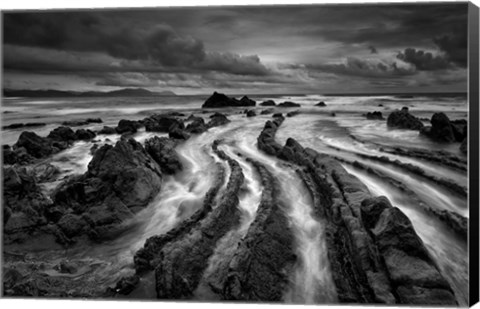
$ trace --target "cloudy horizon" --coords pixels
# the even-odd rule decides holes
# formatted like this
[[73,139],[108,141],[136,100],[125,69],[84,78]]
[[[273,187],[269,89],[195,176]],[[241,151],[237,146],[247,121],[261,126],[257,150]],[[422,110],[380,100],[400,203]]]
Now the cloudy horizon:
[[4,33],[3,57],[4,89],[49,89],[83,91],[107,91],[130,87],[139,87],[155,91],[171,90],[178,94],[205,94],[215,90],[230,93],[269,94],[296,93],[360,93],[425,92],[467,92],[467,25],[468,3],[439,4],[415,4],[375,5],[368,4],[224,7],[129,9],[3,13]]

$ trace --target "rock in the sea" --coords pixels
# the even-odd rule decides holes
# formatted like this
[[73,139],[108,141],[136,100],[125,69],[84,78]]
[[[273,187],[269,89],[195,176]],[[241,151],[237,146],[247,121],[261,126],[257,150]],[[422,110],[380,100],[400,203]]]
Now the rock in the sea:
[[301,107],[301,105],[300,104],[288,101],[286,101],[277,105],[279,107]]
[[230,122],[230,120],[224,115],[220,113],[216,113],[210,116],[211,120],[207,123],[207,127],[210,128],[224,125]]
[[76,140],[90,140],[96,137],[96,134],[92,131],[88,129],[80,129],[75,132],[75,136]]
[[240,100],[226,96],[225,94],[214,92],[204,103],[201,108],[213,108],[230,107],[253,106],[255,106],[256,102],[252,100],[245,96]]
[[98,130],[98,134],[110,135],[111,134],[117,134],[117,132],[115,128],[108,126],[104,126],[99,132]]
[[121,119],[123,120],[120,120],[115,130],[118,134],[122,134],[126,133],[131,134],[136,133],[139,126],[138,122],[129,120]]
[[55,151],[53,147],[50,139],[38,136],[38,135],[32,132],[24,131],[26,132],[22,132],[15,146],[17,148],[23,147],[28,154],[36,158],[40,158],[45,157],[51,155]]
[[276,113],[271,116],[274,118],[283,118],[283,117],[282,113]]
[[203,118],[201,117],[190,117],[191,123],[188,124],[186,128],[187,133],[188,132],[197,134],[205,132],[208,128]]
[[175,149],[176,143],[170,139],[165,137],[154,137],[145,141],[145,149],[159,165],[162,171],[167,174],[174,174],[182,170],[182,164],[180,159]]
[[168,116],[160,115],[153,115],[143,120],[146,132],[169,132],[175,128],[184,129],[184,125],[183,121],[177,118]]
[[425,127],[419,132],[423,135],[427,136],[436,141],[441,142],[452,142],[456,140],[454,135],[452,126],[448,117],[443,113],[435,113],[432,117],[431,121],[432,127]]
[[318,107],[323,107],[327,106],[325,102],[322,101],[316,104],[314,105]]
[[274,113],[275,110],[272,108],[266,108],[268,109],[262,110],[260,114],[263,115],[270,114]]
[[70,128],[65,126],[60,126],[51,131],[47,137],[48,138],[54,141],[69,143],[71,143],[76,140],[76,136],[74,131]]
[[252,117],[256,116],[256,114],[254,110],[248,110],[246,114],[247,117]]
[[10,129],[15,129],[29,127],[37,127],[44,126],[47,124],[45,123],[14,123],[9,125],[3,126],[2,127],[3,130]]
[[366,118],[370,120],[384,120],[382,113],[379,111],[375,111],[373,112],[369,112],[366,114]]
[[391,128],[406,129],[415,130],[419,130],[423,128],[423,123],[416,117],[409,113],[408,107],[403,107],[402,110],[397,110],[393,112],[388,116],[387,121],[387,126]]
[[[133,139],[122,139],[115,144],[115,146],[105,145],[98,149],[88,166],[88,171],[83,175],[71,177],[59,186],[52,195],[55,204],[64,208],[69,208],[72,215],[80,216],[87,224],[80,229],[73,231],[68,231],[65,237],[72,238],[86,234],[93,239],[106,239],[116,236],[120,231],[120,224],[147,205],[158,193],[161,186],[162,174],[159,166],[141,145]],[[59,222],[63,222],[63,216]]]
[[272,100],[266,100],[259,104],[261,106],[274,106],[276,105],[274,101]]

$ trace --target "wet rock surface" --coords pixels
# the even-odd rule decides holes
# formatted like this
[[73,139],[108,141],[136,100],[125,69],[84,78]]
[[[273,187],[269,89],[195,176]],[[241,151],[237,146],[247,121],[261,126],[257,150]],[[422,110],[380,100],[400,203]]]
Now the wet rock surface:
[[174,148],[176,147],[175,141],[171,139],[163,137],[154,137],[145,141],[145,149],[151,156],[159,165],[163,173],[168,174],[173,174],[182,170],[183,168],[182,164],[178,155]]
[[388,116],[387,121],[387,126],[391,128],[405,129],[414,130],[419,130],[423,128],[423,123],[416,117],[409,113],[408,107],[405,107],[401,110],[397,110],[393,112]]
[[[327,219],[327,242],[329,258],[338,296],[339,302],[369,303],[373,302],[391,304],[397,303],[410,304],[432,304],[455,305],[456,301],[451,288],[429,255],[427,250],[414,230],[410,220],[384,197],[372,198],[367,188],[355,177],[347,173],[338,162],[309,148],[304,148],[293,139],[288,139],[285,146],[279,149],[274,139],[278,126],[273,127],[267,123],[259,138],[258,146],[261,150],[298,165],[304,169],[300,173],[311,194],[317,208],[316,212],[319,217]],[[431,295],[443,296],[432,300]]]

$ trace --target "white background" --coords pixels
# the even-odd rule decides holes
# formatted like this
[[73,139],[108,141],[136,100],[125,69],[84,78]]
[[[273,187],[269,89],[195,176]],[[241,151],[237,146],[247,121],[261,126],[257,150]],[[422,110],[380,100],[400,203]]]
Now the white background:
[[[199,0],[195,1],[189,0],[104,0],[43,0],[39,1],[29,0],[2,0],[0,4],[0,10],[23,9],[75,8],[136,7],[183,6],[228,5],[290,4],[335,3],[362,3],[395,2],[408,3],[421,2],[409,0],[405,1],[345,0],[326,0],[322,1],[314,0],[259,0],[255,1],[249,0],[233,0],[227,1],[223,0]],[[85,309],[108,308],[115,307],[115,309],[162,309],[207,309],[211,308],[216,309],[224,308],[231,309],[293,309],[306,308],[305,306],[283,305],[236,304],[214,303],[205,303],[143,302],[117,301],[65,300],[25,300],[0,299],[0,308],[17,309],[27,308],[32,309]],[[348,309],[355,308],[375,309],[380,307],[366,306],[308,306],[311,308],[329,308]],[[480,0],[474,0],[473,3],[480,7]],[[473,308],[480,309],[480,305],[478,304]],[[453,2],[437,0],[434,2]],[[391,308],[404,308],[402,307],[388,307]]]

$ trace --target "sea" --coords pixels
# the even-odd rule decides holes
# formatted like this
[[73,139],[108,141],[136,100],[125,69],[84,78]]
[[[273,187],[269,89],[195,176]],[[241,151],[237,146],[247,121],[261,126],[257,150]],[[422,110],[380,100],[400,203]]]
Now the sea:
[[[87,244],[71,249],[24,248],[32,259],[58,261],[66,258],[84,265],[78,277],[79,282],[85,282],[82,292],[114,286],[119,278],[133,273],[133,255],[149,237],[167,232],[199,209],[204,196],[213,182],[215,159],[211,150],[211,143],[217,139],[223,140],[221,149],[240,163],[246,178],[244,192],[240,198],[243,222],[236,232],[227,234],[219,243],[195,295],[198,300],[216,299],[214,295],[206,294],[202,289],[208,282],[208,276],[215,272],[215,265],[230,254],[228,245],[242,238],[253,220],[261,197],[261,182],[248,163],[237,153],[244,153],[266,165],[279,180],[286,203],[290,205],[288,216],[294,231],[298,262],[292,275],[290,285],[284,296],[286,303],[317,304],[335,303],[336,297],[326,249],[324,223],[316,219],[312,212],[312,201],[295,171],[276,158],[267,155],[257,149],[256,140],[266,122],[272,115],[260,115],[261,111],[270,107],[256,106],[257,117],[246,117],[242,108],[202,109],[202,105],[209,95],[193,96],[84,98],[2,98],[2,126],[18,123],[42,122],[47,124],[42,127],[1,130],[1,144],[13,145],[24,130],[30,130],[43,137],[66,121],[100,117],[104,122],[77,127],[98,130],[105,126],[115,127],[121,119],[140,120],[154,113],[179,112],[207,118],[211,113],[217,111],[227,114],[231,123],[194,136],[176,148],[186,169],[178,174],[164,177],[161,193],[133,219],[132,228],[119,238],[108,242]],[[300,108],[275,108],[277,112],[301,111],[298,115],[286,119],[278,131],[276,138],[281,145],[289,138],[293,138],[304,146],[340,158],[345,169],[363,182],[374,196],[385,196],[408,217],[444,276],[452,287],[460,306],[468,305],[468,244],[443,223],[422,211],[418,201],[431,208],[452,211],[464,217],[469,218],[468,199],[448,191],[443,187],[399,167],[370,160],[367,156],[383,156],[422,168],[429,175],[446,179],[468,188],[468,173],[432,161],[382,152],[386,146],[440,152],[466,160],[466,156],[459,150],[460,143],[443,144],[434,142],[415,131],[387,128],[385,120],[367,120],[364,113],[380,111],[386,118],[390,112],[405,107],[428,126],[433,113],[443,112],[451,119],[468,119],[469,108],[466,95],[386,95],[338,96],[320,95],[253,95],[249,97],[259,103],[265,100],[273,100],[278,103],[290,101],[301,104]],[[121,137],[117,135],[99,135],[91,142],[80,141],[49,159],[50,163],[61,169],[61,173],[53,183],[43,184],[46,192],[51,192],[67,177],[85,172],[92,157],[89,149],[95,144],[113,144]],[[404,184],[414,192],[416,196],[407,196],[398,188],[355,167],[353,160],[375,169]],[[154,279],[151,273],[143,279],[143,290],[134,292],[130,297],[145,299],[155,298]],[[133,136],[140,143],[153,136],[167,136],[165,133],[146,132],[142,129]],[[325,102],[325,107],[314,106],[321,101]]]

